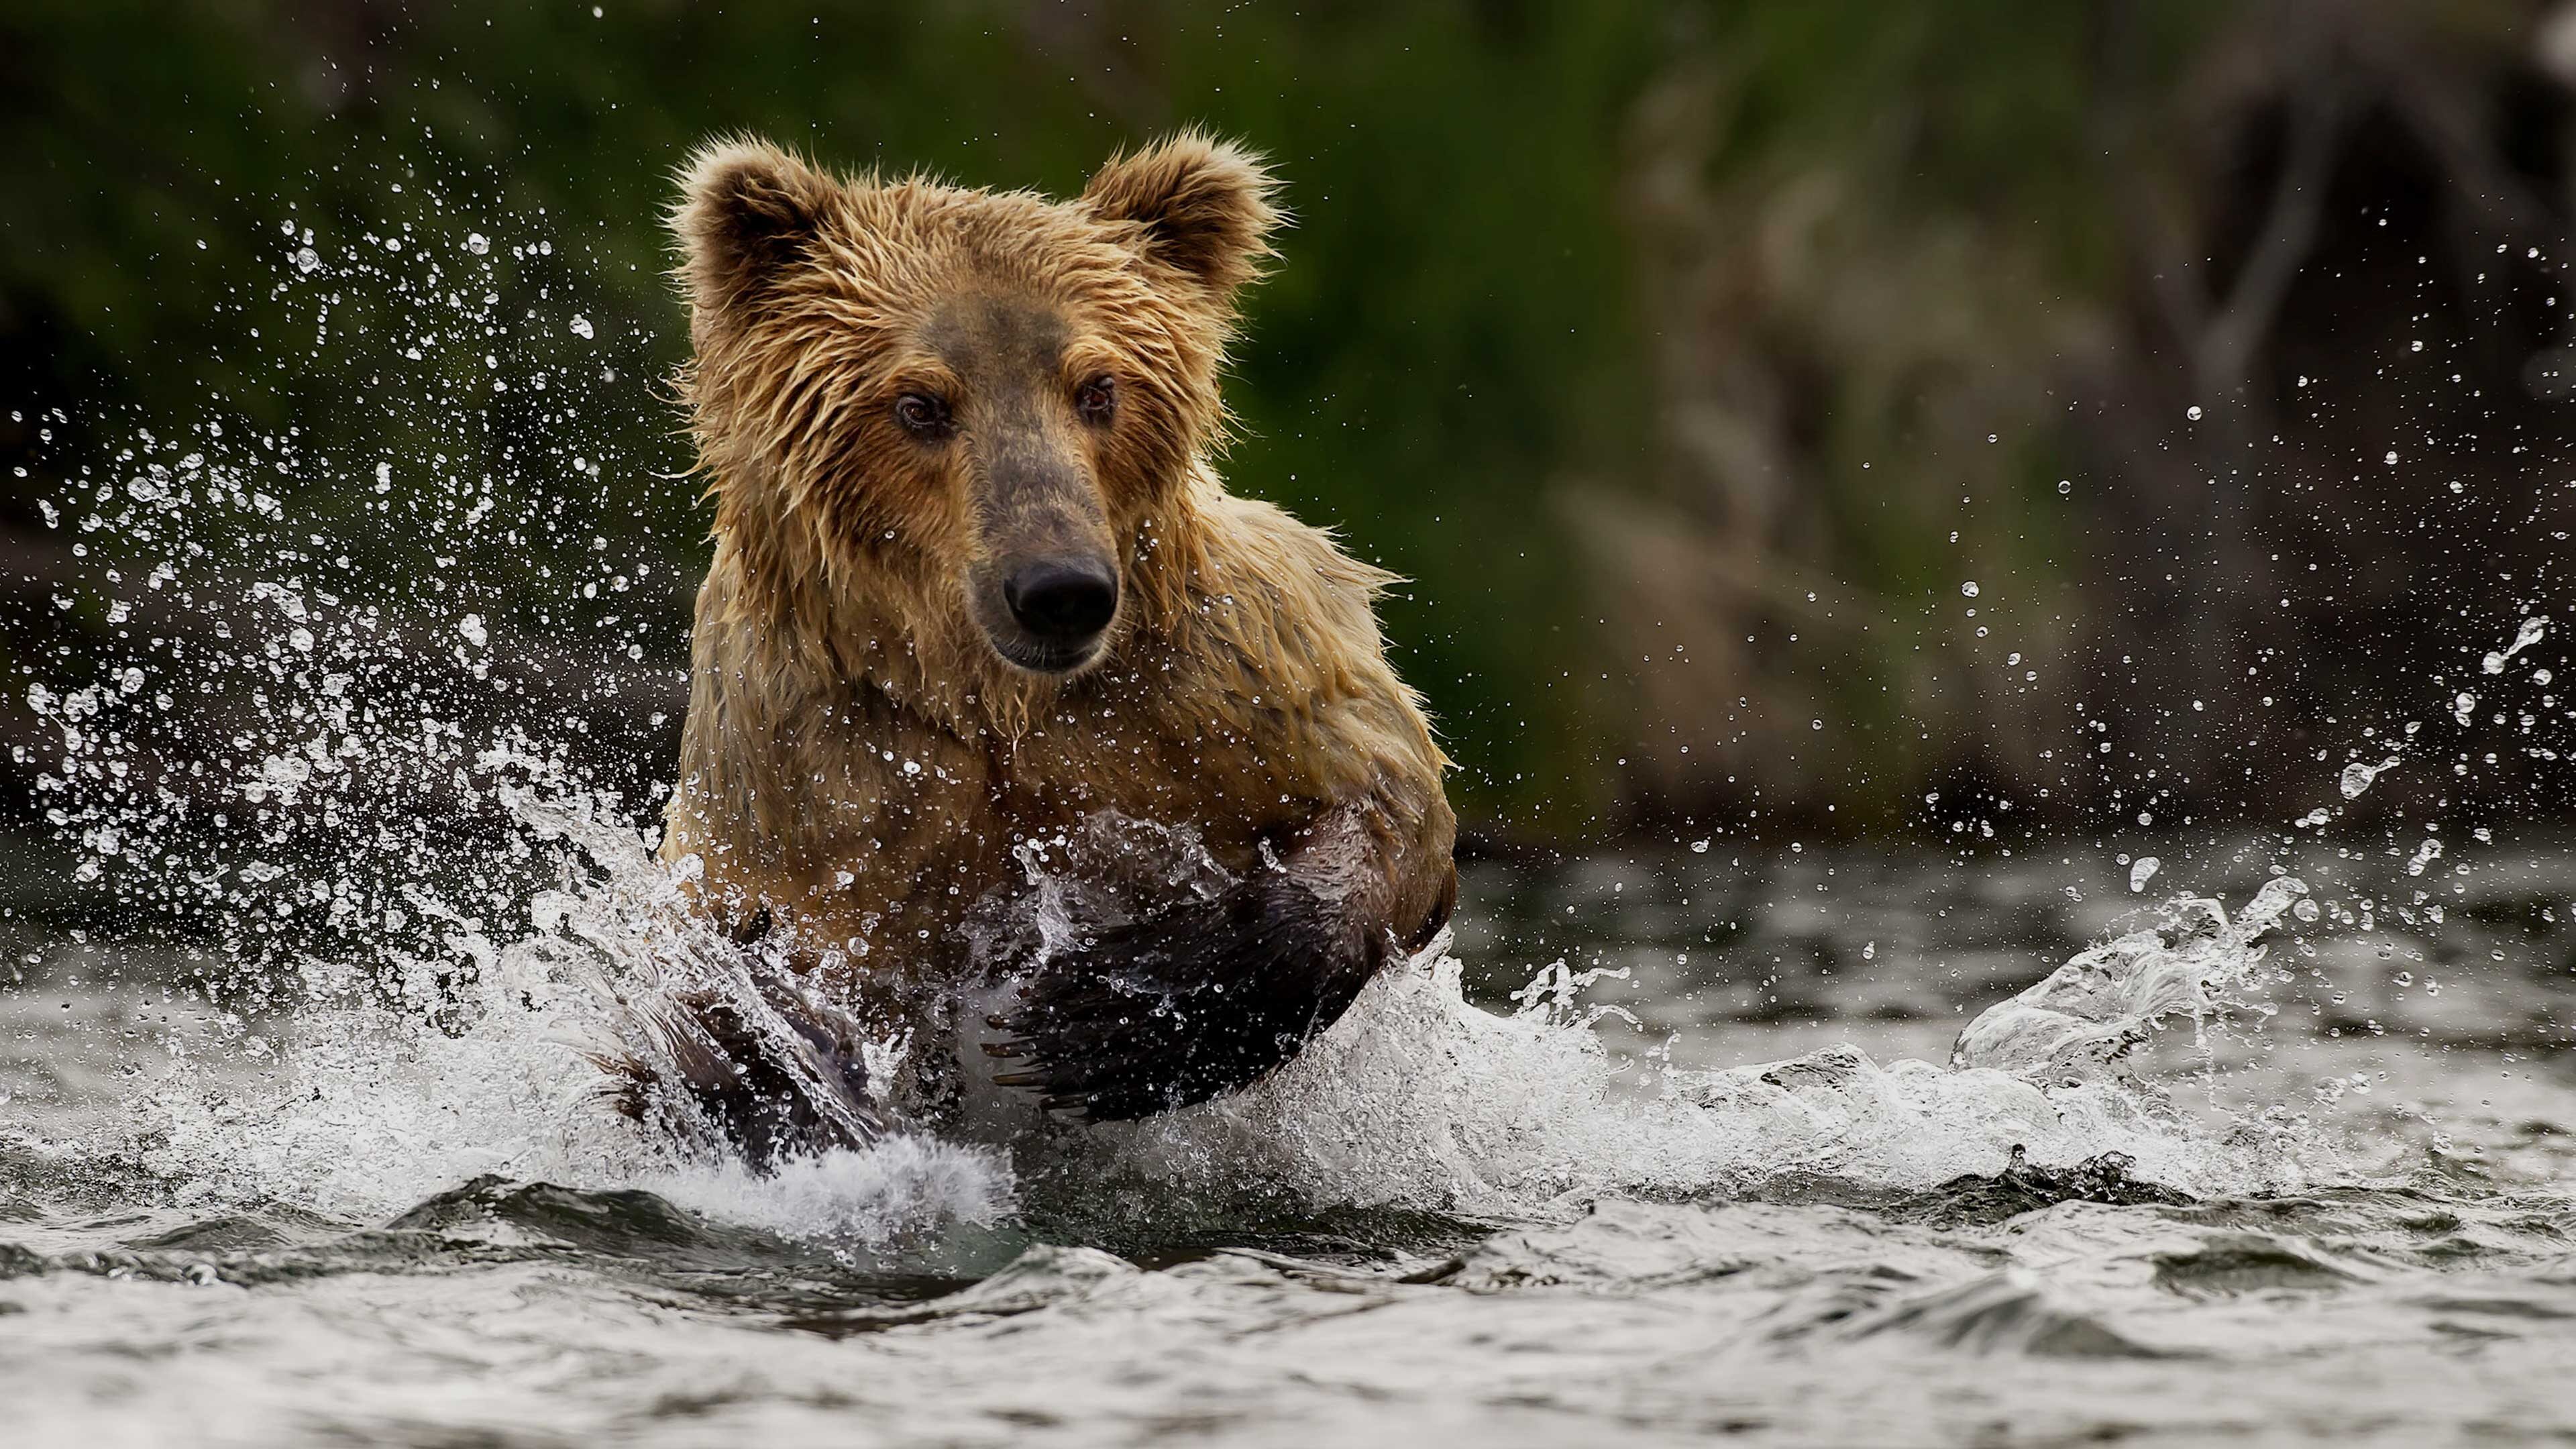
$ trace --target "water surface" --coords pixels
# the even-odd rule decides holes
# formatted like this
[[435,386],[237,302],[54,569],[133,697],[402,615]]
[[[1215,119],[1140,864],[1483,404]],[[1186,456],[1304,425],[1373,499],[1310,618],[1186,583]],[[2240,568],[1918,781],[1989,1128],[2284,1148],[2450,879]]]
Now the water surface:
[[[186,966],[58,937],[16,942],[21,982],[0,997],[0,1391],[29,1444],[922,1442],[973,1444],[1649,1443],[2508,1442],[2576,1433],[2564,1365],[2576,1343],[2576,1101],[2554,1015],[2568,988],[2576,855],[2546,847],[2478,855],[2440,919],[2394,920],[2403,862],[2212,849],[2167,870],[2239,909],[2277,869],[2302,871],[2322,904],[2229,955],[2200,1024],[2183,1016],[2098,1080],[2049,1084],[1946,1065],[1960,1027],[2094,943],[2161,923],[2173,958],[2190,933],[2113,859],[1823,850],[1754,853],[1720,845],[1472,868],[1451,965],[1416,964],[1382,984],[1296,1068],[1239,1099],[1136,1128],[1056,1128],[1003,1144],[906,1138],[763,1180],[657,1151],[585,1101],[581,1064],[546,1029],[426,1027],[348,1009],[233,1010],[189,992]],[[2367,934],[2335,917],[2358,899],[2388,908]]]

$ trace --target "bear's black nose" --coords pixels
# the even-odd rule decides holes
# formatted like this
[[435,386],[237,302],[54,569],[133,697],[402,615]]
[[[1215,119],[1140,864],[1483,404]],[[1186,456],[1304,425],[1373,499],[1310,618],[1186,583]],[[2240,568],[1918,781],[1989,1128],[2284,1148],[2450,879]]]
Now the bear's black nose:
[[1054,643],[1086,642],[1107,626],[1117,606],[1117,579],[1105,564],[1088,560],[1048,560],[1024,566],[1004,580],[1003,596],[1016,622],[1030,634]]

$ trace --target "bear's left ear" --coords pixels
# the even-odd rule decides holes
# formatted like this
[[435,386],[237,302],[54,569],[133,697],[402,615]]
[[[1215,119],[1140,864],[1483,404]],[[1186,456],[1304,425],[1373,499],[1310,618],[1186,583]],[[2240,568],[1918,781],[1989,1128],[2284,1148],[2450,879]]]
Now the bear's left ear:
[[1108,161],[1087,183],[1081,201],[1101,220],[1135,223],[1143,255],[1194,280],[1222,298],[1260,274],[1262,262],[1273,254],[1267,236],[1286,216],[1270,199],[1278,185],[1258,156],[1193,130]]

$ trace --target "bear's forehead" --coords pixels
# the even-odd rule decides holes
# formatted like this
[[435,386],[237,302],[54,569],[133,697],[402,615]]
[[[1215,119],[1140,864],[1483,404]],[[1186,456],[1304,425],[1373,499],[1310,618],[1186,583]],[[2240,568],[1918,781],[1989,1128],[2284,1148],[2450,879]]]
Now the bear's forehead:
[[847,209],[839,214],[829,250],[842,281],[867,294],[924,311],[960,295],[1011,291],[1049,299],[1068,309],[1127,300],[1145,289],[1136,254],[1084,207],[1029,194],[957,190],[911,183],[846,192]]
[[1076,330],[1066,303],[1037,290],[1004,286],[988,286],[937,297],[925,311],[918,328],[919,342],[962,375],[970,377],[1052,371],[1059,363]]
[[1189,321],[1154,282],[1126,232],[1102,224],[1086,207],[1030,194],[954,190],[908,184],[845,191],[845,206],[830,219],[807,295],[815,305],[802,316],[843,341],[864,337],[877,364],[898,371],[906,358],[945,370],[974,390],[1020,390],[1054,380],[1068,366],[1088,367],[1161,345]]
[[859,254],[924,279],[955,273],[961,281],[970,278],[1069,281],[1107,269],[1124,270],[1130,256],[1085,208],[1029,194],[940,189],[915,184],[852,192],[845,222]]

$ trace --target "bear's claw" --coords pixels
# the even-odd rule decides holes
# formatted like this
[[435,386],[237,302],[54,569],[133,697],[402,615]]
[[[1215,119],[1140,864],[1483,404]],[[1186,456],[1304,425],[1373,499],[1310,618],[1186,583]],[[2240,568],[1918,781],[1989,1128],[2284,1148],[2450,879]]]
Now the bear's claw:
[[869,1146],[885,1132],[885,1120],[869,1089],[860,1024],[801,987],[784,967],[746,956],[750,993],[702,986],[672,992],[649,1007],[634,1007],[637,1027],[658,1041],[657,1066],[638,1055],[593,1058],[612,1073],[614,1105],[636,1120],[679,1121],[670,1115],[684,1100],[695,1105],[698,1119],[732,1144],[756,1169],[771,1169],[790,1156]]
[[1041,974],[1021,988],[1021,1004],[986,1020],[1012,1039],[983,1046],[988,1055],[1026,1063],[993,1079],[1002,1086],[1036,1088],[1045,1110],[1074,1110],[1095,1121],[1128,1119],[1202,1102],[1249,1084],[1293,1057],[1307,1039],[1335,1022],[1383,960],[1387,938],[1285,872],[1270,869],[1218,897],[1108,930],[1047,962]]

